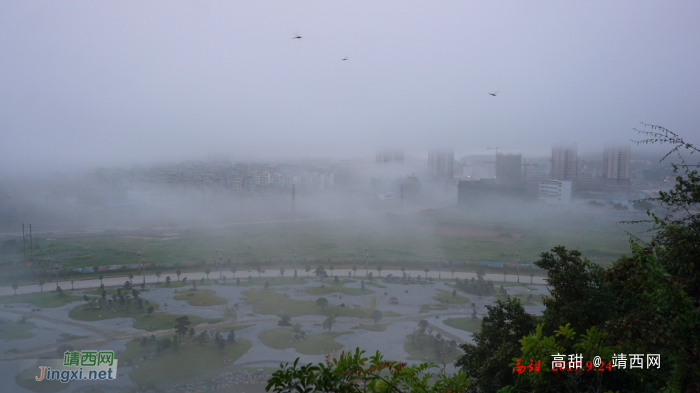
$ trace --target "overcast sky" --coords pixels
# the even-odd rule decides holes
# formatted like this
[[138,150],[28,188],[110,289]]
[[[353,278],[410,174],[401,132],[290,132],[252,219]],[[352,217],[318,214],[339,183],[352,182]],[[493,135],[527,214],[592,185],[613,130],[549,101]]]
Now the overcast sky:
[[15,171],[18,165],[37,172],[77,166],[131,164],[167,159],[205,158],[210,154],[228,154],[234,159],[257,156],[372,157],[378,147],[402,148],[407,154],[426,155],[429,148],[450,147],[460,154],[486,152],[486,147],[498,146],[507,151],[545,154],[553,143],[578,143],[580,151],[602,150],[604,145],[628,140],[641,122],[660,124],[697,142],[700,128],[700,2],[692,1],[296,1],[55,1],[3,0],[0,4],[0,172]]

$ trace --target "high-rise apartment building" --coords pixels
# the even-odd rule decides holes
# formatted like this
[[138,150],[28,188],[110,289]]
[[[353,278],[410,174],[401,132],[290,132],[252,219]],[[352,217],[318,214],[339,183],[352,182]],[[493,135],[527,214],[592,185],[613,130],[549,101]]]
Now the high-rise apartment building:
[[617,184],[624,185],[629,184],[630,174],[631,148],[627,147],[608,147],[604,149],[603,164],[603,181],[607,184]]
[[573,185],[576,181],[578,170],[577,147],[575,144],[570,146],[556,146],[552,148],[551,161],[551,178],[557,180],[561,180],[572,181]]
[[394,163],[403,164],[404,162],[404,154],[402,150],[381,150],[376,153],[376,164],[390,163]]
[[435,150],[429,152],[428,159],[430,177],[433,179],[445,179],[452,180],[454,177],[454,150]]

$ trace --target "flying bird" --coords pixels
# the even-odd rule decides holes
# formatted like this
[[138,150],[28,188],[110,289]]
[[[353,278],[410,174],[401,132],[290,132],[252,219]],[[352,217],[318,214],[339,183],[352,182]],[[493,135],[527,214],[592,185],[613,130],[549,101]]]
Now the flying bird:
[[498,93],[499,92],[495,92],[493,93],[488,93],[488,94],[493,96],[496,97]]
[[343,61],[348,60],[348,57],[346,57],[342,59]]
[[298,30],[294,33],[294,37],[291,38],[293,39],[300,39],[303,37],[299,34]]

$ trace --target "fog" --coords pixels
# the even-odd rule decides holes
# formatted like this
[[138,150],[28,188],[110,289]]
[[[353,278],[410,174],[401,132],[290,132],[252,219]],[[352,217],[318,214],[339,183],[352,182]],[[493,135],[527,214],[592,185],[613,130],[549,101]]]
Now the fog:
[[695,22],[700,6],[693,2],[663,2],[639,1],[564,3],[555,1],[526,4],[499,1],[475,4],[460,2],[229,2],[65,2],[5,1],[0,6],[0,171],[6,176],[82,170],[105,166],[127,166],[171,160],[202,159],[211,154],[225,154],[236,160],[311,157],[372,159],[376,148],[388,146],[425,159],[428,148],[454,148],[457,157],[495,146],[530,155],[546,155],[553,143],[578,143],[580,151],[597,151],[607,144],[628,141],[639,121],[662,125],[690,138],[697,137],[700,57],[697,50],[700,28]]

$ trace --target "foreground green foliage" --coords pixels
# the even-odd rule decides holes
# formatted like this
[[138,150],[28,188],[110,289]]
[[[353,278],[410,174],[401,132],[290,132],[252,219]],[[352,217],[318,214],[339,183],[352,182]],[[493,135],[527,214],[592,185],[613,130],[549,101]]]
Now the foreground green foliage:
[[337,358],[326,357],[326,361],[315,365],[298,366],[299,358],[291,365],[282,363],[279,370],[275,372],[269,380],[265,390],[278,393],[297,392],[391,392],[402,393],[416,392],[427,393],[450,392],[463,392],[470,382],[461,371],[452,375],[445,374],[443,369],[437,373],[430,372],[440,367],[432,363],[427,363],[409,366],[405,363],[384,360],[383,355],[377,351],[375,355],[369,358],[363,357],[364,352],[356,348],[354,353],[343,353]]

